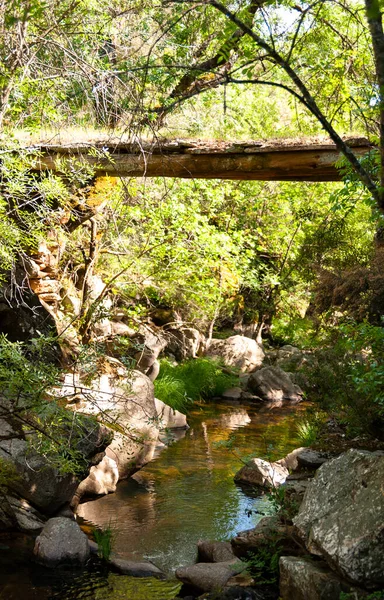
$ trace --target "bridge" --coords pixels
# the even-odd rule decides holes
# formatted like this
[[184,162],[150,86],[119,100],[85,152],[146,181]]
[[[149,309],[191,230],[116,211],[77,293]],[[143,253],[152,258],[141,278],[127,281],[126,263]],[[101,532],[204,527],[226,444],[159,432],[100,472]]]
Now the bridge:
[[[63,167],[63,160],[70,161],[75,159],[93,167],[96,176],[107,175],[114,177],[161,177],[242,180],[285,181],[337,181],[341,179],[340,173],[335,165],[342,156],[332,141],[290,140],[226,142],[190,140],[158,140],[154,143],[130,143],[121,141],[103,140],[95,142],[70,144],[41,144],[36,147],[41,153],[35,165],[38,170],[50,169],[59,172]],[[345,140],[359,158],[367,154],[374,146],[365,138],[346,138]]]

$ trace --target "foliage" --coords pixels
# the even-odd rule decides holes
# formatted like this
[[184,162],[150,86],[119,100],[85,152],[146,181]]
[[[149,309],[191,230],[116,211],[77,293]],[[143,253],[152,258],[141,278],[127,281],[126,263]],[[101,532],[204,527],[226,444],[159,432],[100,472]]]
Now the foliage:
[[297,435],[301,445],[308,446],[312,445],[318,441],[320,435],[323,428],[326,417],[325,413],[322,413],[316,410],[307,409],[306,417],[301,420],[297,425]]
[[18,427],[27,441],[31,453],[36,452],[45,457],[47,463],[63,474],[68,473],[83,474],[88,462],[81,449],[81,441],[89,434],[91,429],[99,426],[90,419],[70,412],[63,408],[51,393],[54,387],[59,385],[59,369],[47,359],[53,350],[57,340],[41,336],[24,343],[20,342],[10,342],[3,334],[0,338],[0,405],[3,418],[8,419]]
[[9,461],[0,457],[0,493],[7,489],[13,482],[19,478],[19,475],[14,465]]
[[272,488],[268,493],[268,498],[274,511],[278,514],[280,520],[284,523],[291,523],[293,518],[297,515],[299,508],[298,503],[292,498],[290,498],[285,487],[286,486],[277,486]]
[[307,367],[308,371],[307,376],[313,387],[312,397],[316,399],[322,409],[335,416],[347,426],[350,435],[366,433],[373,436],[382,437],[382,428],[384,421],[384,353],[384,328],[365,323],[360,323],[346,322],[330,333],[329,342],[315,352],[316,361],[313,365]]
[[169,361],[165,360],[161,361],[161,367],[159,377],[154,381],[156,397],[179,411],[186,412],[189,403],[201,399],[208,399],[220,395],[227,389],[234,386],[238,381],[238,377],[223,372],[223,367],[216,361],[205,358],[199,358],[186,361],[174,367]]
[[255,579],[256,585],[273,584],[278,581],[279,567],[279,562],[282,551],[282,546],[281,539],[277,533],[269,539],[260,541],[256,552],[248,552],[246,559],[247,565],[247,569],[251,576]]
[[155,380],[154,384],[155,388],[155,396],[174,409],[184,413],[186,413],[191,402],[191,399],[187,397],[185,382],[172,374],[165,374]]
[[95,540],[98,545],[98,553],[99,557],[105,560],[109,560],[113,549],[113,545],[116,538],[117,532],[116,525],[110,522],[109,525],[103,528],[93,528],[93,536]]

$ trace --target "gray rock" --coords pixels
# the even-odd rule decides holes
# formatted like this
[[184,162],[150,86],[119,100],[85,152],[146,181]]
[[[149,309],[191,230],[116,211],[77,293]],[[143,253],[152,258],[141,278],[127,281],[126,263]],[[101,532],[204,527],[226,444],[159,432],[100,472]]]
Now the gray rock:
[[234,481],[237,483],[245,484],[255,486],[266,489],[274,488],[284,483],[289,474],[288,469],[276,462],[269,462],[259,458],[252,459],[235,474]]
[[310,483],[311,479],[307,477],[305,478],[296,479],[289,476],[285,482],[284,486],[285,492],[285,499],[292,505],[294,503],[296,507],[296,510],[298,510],[303,500],[306,491]]
[[72,374],[67,376],[61,393],[69,395],[77,391],[81,402],[77,410],[86,414],[100,415],[105,423],[106,418],[114,426],[114,438],[106,450],[106,454],[117,463],[120,479],[127,477],[152,459],[160,430],[156,426],[157,412],[155,404],[153,383],[146,375],[137,370],[129,371],[119,360],[106,356],[103,363],[99,368],[97,375],[86,387],[83,383],[79,374]]
[[298,532],[311,553],[323,556],[331,566],[352,582],[370,589],[384,585],[384,501],[383,492],[384,470],[384,454],[353,449],[329,461],[319,468],[314,478],[309,485],[298,515],[293,521]]
[[222,589],[227,583],[232,576],[244,570],[245,565],[235,561],[212,563],[199,563],[189,566],[180,568],[176,570],[176,578],[185,583],[204,592],[216,591]]
[[127,560],[117,557],[111,557],[108,561],[109,565],[119,571],[120,573],[134,577],[151,577],[164,578],[165,576],[163,572],[157,567],[153,563],[147,562],[138,562]]
[[313,470],[317,470],[320,466],[330,459],[329,453],[313,450],[309,448],[305,448],[300,451],[297,456],[298,468]]
[[35,543],[34,552],[37,562],[49,567],[70,566],[83,566],[88,559],[90,554],[90,549],[87,537],[82,531],[76,522],[63,517],[57,517],[48,520],[41,533],[36,539]]
[[235,559],[231,544],[230,542],[214,541],[199,541],[197,545],[198,553],[198,562],[211,563],[216,563],[230,561]]
[[248,552],[255,552],[261,548],[273,544],[279,539],[284,551],[290,554],[297,554],[298,550],[298,546],[293,539],[293,527],[282,524],[277,514],[269,517],[265,517],[261,519],[255,528],[239,532],[231,541],[232,548],[235,556],[242,557],[247,557]]
[[[44,514],[52,515],[62,506],[70,501],[79,482],[78,477],[71,474],[60,474],[58,470],[51,465],[44,456],[31,451],[27,442],[19,431],[14,430],[12,425],[4,419],[0,419],[0,434],[3,438],[0,442],[0,458],[9,461],[14,467],[17,477],[12,478],[7,485],[9,495],[13,497],[19,497],[27,501],[37,510]],[[106,444],[105,429],[93,421],[89,421],[87,428],[81,438],[77,443],[76,449],[91,462],[95,454],[99,454]]]
[[[341,592],[347,592],[357,591],[339,577],[322,561],[315,561],[308,557],[296,557],[288,556],[280,558],[279,566],[280,574],[280,594],[281,600],[339,600]],[[360,598],[360,595],[354,595],[353,598]]]
[[227,390],[223,392],[222,397],[228,400],[240,400],[242,396],[242,389],[239,387],[235,387]]
[[294,384],[288,374],[278,367],[267,366],[251,374],[248,383],[248,390],[259,396],[267,401],[276,402],[288,401],[295,403],[302,401],[303,392],[298,386]]
[[242,372],[251,371],[262,364],[264,357],[264,352],[261,346],[255,340],[239,335],[235,335],[223,340],[216,339],[212,339],[210,346],[206,351],[207,356],[214,358],[222,359],[225,365],[238,368]]
[[17,522],[17,529],[27,532],[34,532],[39,531],[43,528],[46,518],[33,507],[24,499],[8,496],[9,503]]

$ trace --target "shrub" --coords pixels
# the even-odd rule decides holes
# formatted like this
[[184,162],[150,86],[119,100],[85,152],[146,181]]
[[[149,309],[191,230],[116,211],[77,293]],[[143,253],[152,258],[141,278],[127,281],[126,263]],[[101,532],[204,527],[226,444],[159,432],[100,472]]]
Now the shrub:
[[333,332],[332,337],[327,345],[320,349],[316,350],[314,364],[308,368],[307,377],[312,386],[312,396],[319,404],[321,408],[333,416],[347,427],[347,433],[351,435],[362,434],[383,438],[384,412],[384,328],[366,324],[346,323]]
[[190,402],[222,395],[225,390],[238,384],[238,377],[233,374],[223,372],[223,368],[218,362],[205,358],[198,358],[189,360],[179,365],[174,366],[168,361],[164,359],[161,363],[161,368],[159,376],[154,383],[156,396],[165,403],[178,410],[185,412]]

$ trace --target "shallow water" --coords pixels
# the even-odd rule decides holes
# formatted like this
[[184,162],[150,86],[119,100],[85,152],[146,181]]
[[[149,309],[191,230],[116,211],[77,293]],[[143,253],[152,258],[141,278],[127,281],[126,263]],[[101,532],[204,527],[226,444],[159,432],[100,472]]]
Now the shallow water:
[[160,455],[132,478],[119,484],[117,493],[80,505],[79,514],[88,524],[104,527],[111,524],[115,531],[114,550],[124,557],[137,560],[148,559],[169,573],[179,566],[194,562],[196,555],[196,544],[199,539],[225,540],[231,538],[239,531],[253,527],[270,508],[266,497],[251,498],[233,483],[233,476],[242,465],[241,461],[252,455],[279,458],[298,445],[294,425],[301,408],[284,408],[261,411],[251,407],[216,404],[197,407],[189,417],[190,428],[183,438],[163,450]]
[[[190,429],[179,439],[161,451],[154,460],[132,478],[119,484],[116,493],[82,504],[79,508],[80,520],[85,530],[93,526],[102,527],[112,524],[115,531],[114,550],[126,558],[150,560],[170,574],[179,566],[194,562],[196,555],[196,544],[199,539],[227,540],[237,532],[254,526],[270,509],[267,497],[251,497],[233,483],[233,476],[245,459],[253,455],[275,459],[281,457],[298,445],[295,433],[295,424],[303,406],[261,410],[256,407],[224,404],[209,404],[195,407],[189,417]],[[110,600],[118,598],[165,600],[172,597],[173,581],[153,586],[153,580],[139,582],[130,578],[109,574],[97,560],[82,571],[47,570],[34,564],[30,558],[33,540],[25,536],[1,536],[0,541],[0,600]]]

